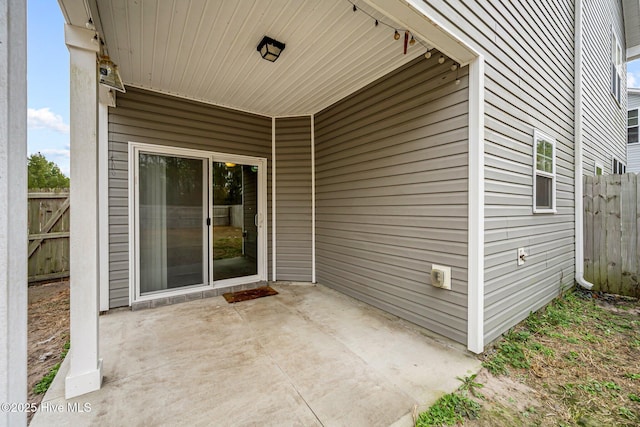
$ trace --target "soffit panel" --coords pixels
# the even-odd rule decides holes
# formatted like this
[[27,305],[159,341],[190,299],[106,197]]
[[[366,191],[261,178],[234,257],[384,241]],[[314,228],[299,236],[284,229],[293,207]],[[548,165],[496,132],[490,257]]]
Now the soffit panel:
[[[305,1],[301,0],[244,0],[240,1],[168,0],[97,0],[99,19],[109,55],[117,65],[126,84],[271,116],[312,114],[328,106],[424,53],[427,49],[419,43],[409,47],[407,55],[403,54],[403,39],[393,40],[393,30],[381,24],[376,27],[373,19],[360,10],[354,13],[348,0]],[[274,64],[262,59],[255,48],[265,34],[287,44],[281,56]],[[355,3],[379,20],[394,26],[401,27],[365,4]]]
[[623,9],[625,33],[625,40],[627,49],[640,45],[640,0],[623,0]]

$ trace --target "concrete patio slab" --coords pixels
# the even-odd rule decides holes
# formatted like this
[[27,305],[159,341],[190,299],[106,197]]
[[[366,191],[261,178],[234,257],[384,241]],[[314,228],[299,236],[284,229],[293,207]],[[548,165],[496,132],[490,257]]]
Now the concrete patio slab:
[[243,426],[247,425],[328,426],[411,426],[414,404],[423,410],[442,395],[456,389],[461,384],[456,378],[476,373],[481,364],[460,345],[434,335],[419,327],[320,285],[290,285],[274,283],[279,295],[229,305],[221,296],[141,311],[115,310],[100,318],[101,355],[104,359],[104,382],[101,390],[68,401],[64,399],[64,381],[67,363],[63,365],[31,423],[31,427],[50,426],[114,425],[162,425]]

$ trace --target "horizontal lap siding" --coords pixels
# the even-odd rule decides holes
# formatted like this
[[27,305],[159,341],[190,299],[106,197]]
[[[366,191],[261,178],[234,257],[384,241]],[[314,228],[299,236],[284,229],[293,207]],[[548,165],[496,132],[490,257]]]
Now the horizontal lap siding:
[[[464,36],[485,57],[485,284],[484,339],[488,343],[557,295],[561,285],[566,286],[573,283],[574,259],[574,184],[574,150],[573,55],[574,2],[570,0],[478,0],[431,0],[424,3],[440,21],[459,30]],[[533,181],[533,133],[535,128],[557,139],[557,214],[534,215],[532,211]],[[528,248],[529,256],[524,266],[517,267],[517,250],[520,246]]]
[[[627,145],[627,172],[640,173],[640,143],[636,143]],[[628,109],[633,109],[640,108],[640,94],[634,93],[628,93]]]
[[634,144],[629,144],[628,147],[628,153],[627,151],[628,159],[627,172],[640,173],[640,143],[636,143]]
[[[467,278],[467,197],[468,81],[466,68],[459,71],[460,85],[455,84],[456,72],[450,71],[451,61],[439,65],[435,54],[431,60],[418,59],[318,114],[315,119],[316,189],[316,255],[317,281],[460,342],[466,342]],[[429,275],[432,263],[452,266],[452,292],[431,287]]]
[[311,136],[311,117],[305,117],[276,119],[276,232],[277,236],[276,245],[276,268],[277,280],[309,282],[312,280],[312,239]]
[[620,1],[610,0],[584,0],[584,7],[583,71],[584,81],[584,118],[583,122],[584,158],[584,175],[595,175],[594,165],[597,160],[604,166],[604,172],[608,174],[612,172],[612,157],[626,163],[626,123],[627,118],[626,101],[626,71],[622,77],[622,101],[620,106],[611,93],[611,69],[612,31],[614,31],[621,45],[623,56],[625,51],[622,7]]
[[271,119],[133,88],[128,88],[126,94],[118,94],[117,108],[109,108],[109,271],[110,308],[129,305],[129,256],[128,179],[128,142],[137,142],[268,158],[268,204],[271,204]]

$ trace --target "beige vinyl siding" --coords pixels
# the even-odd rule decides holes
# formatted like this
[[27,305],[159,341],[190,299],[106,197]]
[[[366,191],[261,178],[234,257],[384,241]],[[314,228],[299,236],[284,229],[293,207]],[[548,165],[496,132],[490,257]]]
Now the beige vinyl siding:
[[[317,281],[460,342],[466,342],[467,296],[467,198],[468,79],[466,69],[458,71],[462,83],[455,85],[456,71],[452,72],[450,60],[441,65],[437,63],[438,54],[429,59],[418,59],[319,113],[315,118],[316,182],[316,261]],[[446,291],[430,286],[431,263],[452,266],[452,291]]]
[[619,105],[611,93],[611,71],[612,29],[616,34],[624,56],[625,48],[624,26],[621,1],[615,0],[588,0],[583,2],[584,6],[583,52],[584,118],[583,122],[584,158],[584,175],[595,175],[594,166],[596,160],[604,166],[604,172],[608,174],[612,172],[612,161],[614,157],[626,164],[626,130],[627,116],[626,71],[622,75],[621,104]]
[[[109,109],[109,269],[110,308],[129,305],[129,269],[128,186],[128,142],[137,142],[268,158],[268,205],[271,206],[271,118],[263,117],[133,88],[127,88],[127,94],[118,94],[117,107]],[[269,229],[269,241],[272,234]]]
[[[485,284],[484,339],[488,343],[557,295],[560,287],[572,284],[574,279],[573,144],[574,139],[573,60],[574,0],[558,0],[551,2],[544,0],[432,0],[424,3],[436,19],[458,30],[485,57]],[[557,214],[533,214],[533,133],[535,128],[556,139],[557,161]],[[517,250],[520,246],[527,248],[530,254],[524,266],[517,267]]]
[[311,147],[311,117],[305,117],[276,119],[276,211],[277,253],[276,258],[277,280],[309,282],[312,280],[312,228]]

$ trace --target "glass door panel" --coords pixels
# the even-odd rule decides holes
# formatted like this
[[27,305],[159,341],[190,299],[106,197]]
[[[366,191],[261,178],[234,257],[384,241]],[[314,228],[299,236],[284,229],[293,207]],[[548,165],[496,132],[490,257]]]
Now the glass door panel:
[[258,201],[258,166],[238,164],[229,162],[212,162],[213,188],[213,280],[217,281],[254,275],[258,275],[258,229],[257,225]]
[[205,217],[206,196],[204,176],[206,161],[202,159],[187,158],[167,155],[139,153],[139,187],[138,191],[139,209],[139,229],[140,295],[195,285],[205,284],[206,258],[206,240]]

